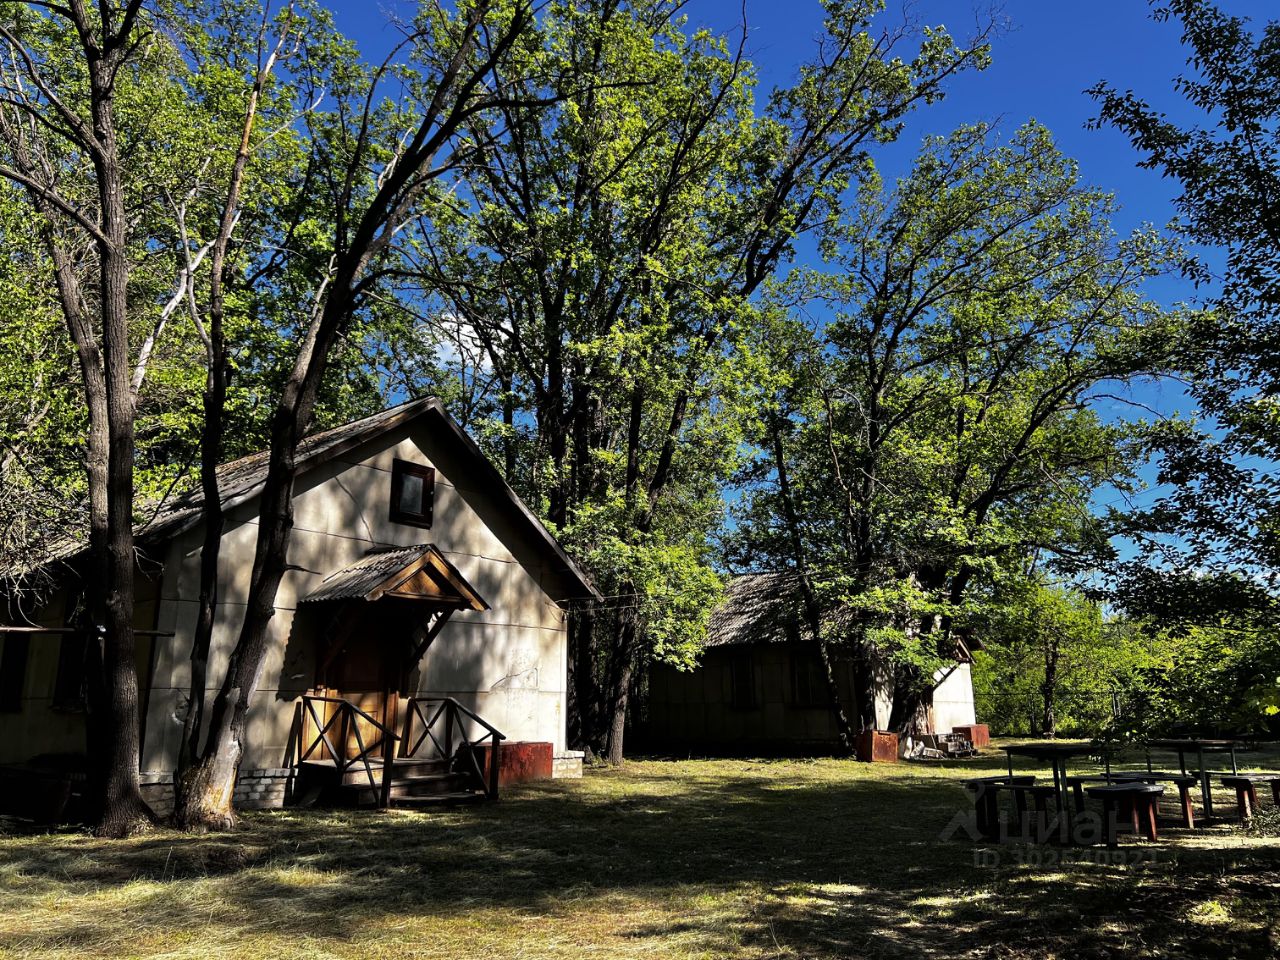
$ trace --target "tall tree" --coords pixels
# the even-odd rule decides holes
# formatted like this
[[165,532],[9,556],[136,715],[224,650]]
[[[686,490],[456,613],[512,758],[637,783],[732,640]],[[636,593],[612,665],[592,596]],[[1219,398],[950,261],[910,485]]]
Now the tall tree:
[[[395,242],[435,184],[458,166],[472,161],[480,144],[463,136],[471,119],[501,104],[524,105],[517,91],[510,90],[499,69],[532,21],[527,4],[478,1],[449,12],[442,5],[426,4],[397,54],[405,60],[370,71],[353,68],[328,111],[307,114],[325,202],[331,205],[332,229],[325,239],[328,256],[304,319],[292,329],[291,360],[271,414],[268,465],[262,492],[256,548],[243,622],[213,704],[203,745],[189,750],[175,817],[190,828],[225,828],[235,821],[231,801],[243,745],[247,714],[268,648],[276,594],[285,569],[293,517],[292,502],[298,444],[308,432],[335,348],[385,278],[403,274]],[[202,550],[202,570],[216,571],[219,539],[209,534]],[[396,100],[383,100],[383,84],[394,76],[403,92]],[[221,521],[216,505],[206,500],[206,524],[217,529]],[[234,190],[222,218],[234,218]],[[205,445],[218,441],[217,430],[206,430]],[[260,63],[250,78],[255,90],[263,70]],[[252,92],[244,109],[251,120]],[[217,463],[206,447],[205,464]]]
[[[646,1],[553,4],[506,75],[531,101],[560,100],[549,112],[501,108],[495,121],[505,132],[487,145],[457,196],[456,229],[423,240],[419,271],[447,301],[438,311],[450,324],[462,317],[485,351],[494,380],[500,455],[516,482],[581,556],[612,602],[575,609],[572,625],[573,738],[620,761],[634,668],[650,655],[687,658],[696,651],[715,586],[706,541],[718,518],[716,484],[730,470],[737,448],[736,413],[749,361],[736,354],[740,331],[751,324],[759,291],[791,257],[796,239],[830,216],[862,173],[869,148],[895,138],[902,118],[918,105],[938,99],[949,76],[986,63],[986,34],[958,47],[945,32],[874,28],[879,2],[831,0],[818,55],[758,112],[750,95],[756,79],[739,46],[705,31],[687,32],[681,4]],[[597,76],[598,82],[579,94],[562,78]],[[663,609],[687,610],[688,616],[663,616]]]
[[[1227,14],[1208,0],[1172,0],[1155,5],[1155,19],[1179,25],[1189,70],[1173,80],[1173,88],[1204,120],[1181,126],[1133,91],[1121,92],[1102,82],[1091,91],[1100,106],[1098,122],[1126,133],[1142,156],[1141,164],[1178,184],[1176,227],[1191,241],[1211,250],[1209,263],[1189,261],[1184,268],[1189,278],[1209,286],[1213,311],[1203,317],[1184,360],[1191,392],[1210,421],[1208,430],[1180,422],[1168,425],[1156,448],[1162,457],[1160,478],[1168,490],[1154,506],[1133,517],[1133,533],[1149,545],[1147,556],[1177,579],[1179,593],[1192,586],[1201,600],[1232,584],[1179,576],[1189,568],[1222,571],[1247,568],[1274,589],[1280,577],[1280,487],[1275,469],[1280,453],[1275,404],[1280,385],[1280,163],[1280,20],[1255,27],[1248,19]],[[1135,568],[1128,586],[1156,590],[1148,599],[1158,603],[1167,586]],[[1237,590],[1234,603],[1248,602]]]
[[[494,69],[530,22],[530,9],[519,3],[468,3],[453,11],[426,3],[390,62],[369,69],[334,31],[325,10],[299,0],[274,9],[268,4],[226,5],[190,3],[98,7],[10,4],[0,25],[5,85],[0,105],[0,174],[22,190],[37,219],[57,301],[80,356],[79,375],[88,407],[89,632],[102,642],[102,664],[90,668],[90,753],[103,786],[104,832],[127,833],[148,819],[137,792],[137,680],[131,665],[135,494],[167,494],[146,478],[177,480],[199,459],[209,534],[202,562],[202,610],[209,614],[217,601],[217,551],[221,522],[215,466],[265,433],[272,451],[248,615],[226,676],[206,675],[211,616],[203,617],[192,655],[192,691],[179,783],[178,820],[192,827],[227,825],[245,712],[252,697],[289,538],[294,450],[315,420],[350,405],[350,380],[369,395],[376,356],[361,355],[371,323],[376,325],[397,238],[435,182],[472,157],[476,146],[459,134],[477,112],[506,99]],[[138,461],[136,438],[151,396],[155,455]],[[274,404],[266,431],[256,429],[248,405]],[[221,688],[209,711],[202,700],[206,682]]]
[[974,656],[975,696],[981,696],[984,721],[1009,724],[1028,718],[1027,732],[1047,738],[1057,737],[1064,724],[1095,734],[1109,724],[1115,696],[1130,674],[1146,663],[1140,638],[1123,623],[1105,624],[1100,604],[1066,583],[1055,582],[1039,571],[1010,571],[983,594],[983,611],[979,616],[983,650]]
[[99,832],[110,835],[129,834],[150,822],[150,812],[141,798],[138,778],[139,722],[133,627],[134,571],[135,369],[130,347],[131,270],[138,258],[137,212],[129,207],[140,198],[130,187],[126,170],[136,139],[121,132],[131,127],[128,117],[154,89],[145,62],[148,55],[163,55],[163,44],[149,44],[140,1],[102,4],[92,11],[79,2],[38,8],[8,3],[0,21],[0,41],[4,42],[0,102],[0,176],[25,189],[40,226],[65,325],[78,355],[88,421],[86,468],[90,509],[85,629],[90,657],[90,757]]
[[1102,422],[1091,405],[1127,382],[1164,371],[1180,323],[1141,295],[1141,281],[1165,268],[1173,252],[1165,241],[1146,232],[1117,243],[1109,224],[1110,198],[1079,185],[1074,165],[1056,150],[1046,130],[1032,123],[1002,146],[981,125],[928,141],[910,174],[890,190],[871,179],[850,215],[823,231],[830,267],[801,278],[791,296],[819,311],[816,322],[804,322],[780,306],[768,336],[779,352],[778,370],[763,400],[774,412],[760,438],[761,458],[749,472],[737,561],[795,568],[808,583],[811,624],[822,645],[854,658],[859,727],[875,725],[873,676],[887,664],[895,678],[891,728],[909,731],[930,695],[932,675],[953,658],[954,628],[964,625],[972,587],[1040,552],[1067,566],[1088,565],[1107,554],[1106,530],[1088,504],[1097,487],[1131,477],[1139,426]]

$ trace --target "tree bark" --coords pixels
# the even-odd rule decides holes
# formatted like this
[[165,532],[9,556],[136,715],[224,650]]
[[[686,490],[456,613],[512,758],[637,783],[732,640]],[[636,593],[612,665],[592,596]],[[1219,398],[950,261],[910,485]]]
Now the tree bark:
[[871,660],[870,652],[864,641],[854,660],[853,671],[855,704],[859,733],[877,729],[876,702],[876,680],[874,666]]
[[100,148],[95,157],[103,238],[98,242],[103,356],[108,437],[106,554],[103,570],[106,588],[102,664],[105,687],[104,713],[112,735],[102,753],[101,812],[95,832],[107,836],[124,836],[148,827],[155,818],[141,797],[139,770],[140,722],[134,633],[135,567],[133,528],[134,482],[134,402],[129,346],[128,301],[128,229],[121,164],[116,143],[112,95],[117,62],[91,59],[93,129]]
[[[770,429],[780,500],[799,580],[803,609],[823,666],[826,685],[833,711],[841,748],[846,755],[852,755],[855,751],[853,731],[844,708],[824,628],[822,611],[809,576],[807,556],[800,529],[799,518],[791,486],[780,417],[776,412],[772,417]],[[874,699],[871,704],[874,728]]]
[[1059,659],[1059,647],[1054,639],[1050,638],[1046,640],[1045,655],[1045,675],[1041,691],[1043,708],[1041,735],[1047,739],[1056,739],[1056,717],[1055,713],[1057,676]]
[[598,751],[600,747],[598,720],[599,692],[595,674],[595,649],[594,640],[598,619],[594,605],[589,605],[571,611],[569,622],[570,651],[569,716],[569,740],[578,746]]
[[[283,32],[272,53],[260,62],[247,101],[240,141],[232,167],[217,233],[210,254],[209,325],[204,335],[206,352],[206,382],[202,398],[204,421],[200,442],[203,534],[198,615],[190,659],[191,669],[188,704],[175,783],[174,821],[180,826],[197,829],[208,825],[205,800],[210,790],[207,778],[216,774],[213,767],[199,774],[192,767],[202,755],[201,740],[208,677],[208,664],[218,600],[218,570],[224,518],[217,473],[223,455],[228,371],[224,324],[227,256],[237,220],[259,100],[280,51],[288,36]],[[267,31],[265,12],[259,42]],[[193,321],[200,327],[192,300]]]
[[613,765],[620,765],[624,759],[624,741],[629,695],[634,672],[634,660],[637,636],[637,625],[633,616],[625,616],[622,621],[612,659],[607,699],[605,755],[608,762]]

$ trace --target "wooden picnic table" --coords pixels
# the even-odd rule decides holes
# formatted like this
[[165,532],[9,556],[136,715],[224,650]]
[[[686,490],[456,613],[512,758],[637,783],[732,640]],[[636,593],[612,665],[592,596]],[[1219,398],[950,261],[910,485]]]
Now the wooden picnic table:
[[1197,759],[1202,797],[1206,819],[1213,814],[1209,771],[1206,766],[1204,754],[1207,752],[1230,753],[1232,775],[1239,773],[1235,749],[1241,741],[1229,739],[1176,738],[1172,739],[1155,739],[1146,742],[1148,772],[1152,772],[1151,748],[1177,751],[1181,773],[1188,775],[1186,755],[1194,750]]
[[[1072,743],[1063,743],[1055,741],[1041,741],[1013,745],[1003,747],[1007,754],[1009,774],[1013,776],[1013,757],[1018,756],[1049,763],[1053,771],[1054,785],[1059,801],[1059,810],[1067,810],[1067,761],[1074,757],[1093,755],[1098,749],[1094,744]],[[1110,777],[1110,755],[1104,748],[1103,753],[1107,776]]]

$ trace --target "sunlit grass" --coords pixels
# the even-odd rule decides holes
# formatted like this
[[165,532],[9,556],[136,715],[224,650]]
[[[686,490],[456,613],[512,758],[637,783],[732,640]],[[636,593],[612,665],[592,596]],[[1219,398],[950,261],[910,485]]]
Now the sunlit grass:
[[117,844],[80,833],[26,834],[18,824],[0,825],[0,957],[483,958],[1013,957],[1273,955],[1280,932],[1280,839],[1220,824],[1192,834],[1173,829],[1156,845],[1127,840],[1121,852],[1143,854],[1137,862],[1070,860],[1089,851],[1056,851],[1052,862],[1034,859],[1041,847],[979,847],[962,836],[943,842],[938,836],[967,800],[957,780],[998,770],[1003,758],[991,755],[976,762],[871,766],[844,761],[699,760],[630,762],[620,770],[592,770],[584,780],[543,783],[511,791],[497,805],[425,812],[287,811],[246,816],[242,829],[225,836],[196,837],[165,831]]

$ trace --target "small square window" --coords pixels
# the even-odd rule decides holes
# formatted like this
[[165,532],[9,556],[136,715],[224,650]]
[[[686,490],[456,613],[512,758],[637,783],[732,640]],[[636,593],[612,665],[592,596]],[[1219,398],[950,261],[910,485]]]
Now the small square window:
[[390,518],[393,522],[429,528],[432,523],[435,472],[433,468],[397,459],[393,463],[391,490]]

